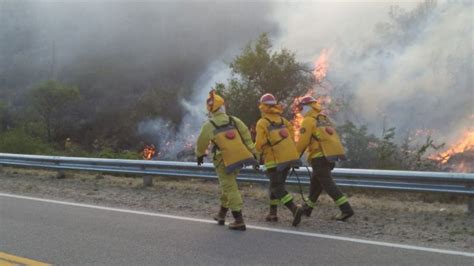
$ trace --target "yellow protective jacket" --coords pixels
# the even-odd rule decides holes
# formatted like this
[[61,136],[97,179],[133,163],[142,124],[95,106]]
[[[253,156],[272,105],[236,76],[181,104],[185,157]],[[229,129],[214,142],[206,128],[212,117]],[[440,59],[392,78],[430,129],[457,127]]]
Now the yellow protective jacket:
[[313,109],[306,114],[303,120],[300,130],[300,138],[296,145],[298,152],[301,156],[306,149],[308,153],[308,161],[314,158],[325,157],[328,161],[333,162],[346,159],[344,149],[337,133],[332,123],[326,115],[317,112]]
[[[208,147],[211,142],[213,144],[212,153],[214,164],[217,165],[224,162],[227,174],[246,165],[253,165],[257,163],[254,157],[255,151],[255,147],[252,141],[250,133],[246,125],[239,119],[235,117],[231,117],[221,112],[214,112],[211,119],[203,125],[197,140],[195,152],[197,157],[205,155]],[[233,136],[232,140],[227,138],[226,134],[230,131]],[[219,142],[221,147],[217,147]]]
[[[268,169],[277,167],[277,170],[280,171],[287,167],[295,166],[299,166],[301,165],[294,141],[294,133],[292,125],[286,119],[281,116],[281,109],[276,107],[260,106],[260,110],[262,111],[262,118],[257,121],[256,128],[256,141],[255,146],[258,154],[263,158],[265,166]],[[283,137],[279,134],[281,130],[286,131],[289,136]]]

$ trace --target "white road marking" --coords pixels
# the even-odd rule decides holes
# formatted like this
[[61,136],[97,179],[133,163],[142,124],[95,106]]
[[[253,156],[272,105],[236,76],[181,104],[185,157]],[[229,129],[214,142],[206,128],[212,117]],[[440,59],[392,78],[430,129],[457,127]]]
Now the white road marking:
[[[261,226],[247,225],[247,228],[258,230],[282,233],[288,234],[305,236],[336,240],[365,244],[404,249],[437,253],[470,257],[474,257],[474,253],[457,251],[423,247],[410,245],[398,244],[386,242],[366,240],[362,239],[321,234],[308,232],[274,228],[265,227]],[[4,193],[0,193],[0,197],[4,197],[22,199],[43,202],[72,206],[111,211],[125,213],[159,217],[186,221],[190,221],[204,223],[215,224],[216,222],[212,220],[202,219],[166,214],[132,210],[109,207],[78,203],[63,201],[39,198]]]

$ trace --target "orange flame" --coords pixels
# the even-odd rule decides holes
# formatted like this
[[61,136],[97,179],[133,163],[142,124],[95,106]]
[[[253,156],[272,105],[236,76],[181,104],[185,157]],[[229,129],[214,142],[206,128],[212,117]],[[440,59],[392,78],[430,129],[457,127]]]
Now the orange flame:
[[329,51],[328,49],[322,49],[321,53],[317,59],[315,60],[314,65],[315,67],[313,71],[313,74],[315,78],[318,83],[321,83],[326,76],[327,74],[329,63],[328,65]]
[[444,164],[448,162],[451,157],[456,154],[461,153],[468,151],[474,151],[474,130],[472,129],[468,129],[459,140],[447,150],[443,152],[442,152],[436,156],[437,160]]
[[143,154],[143,159],[146,160],[151,160],[156,153],[156,149],[155,145],[151,144],[152,145],[146,145],[142,152]]
[[299,141],[300,135],[300,130],[302,122],[304,118],[301,114],[302,113],[297,112],[296,114],[295,112],[295,116],[294,118],[291,122],[294,132],[294,141],[297,142]]
[[314,90],[310,89],[311,90],[308,90],[304,96],[300,97],[296,97],[293,101],[291,108],[292,108],[292,113],[294,114],[294,118],[291,122],[294,132],[294,138],[295,142],[298,142],[300,137],[300,130],[302,122],[304,118],[302,114],[301,114],[298,106],[300,101],[303,97],[309,96],[313,96],[314,94]]
[[[315,88],[310,88],[306,93],[306,94],[300,97],[296,97],[293,101],[292,108],[292,112],[294,113],[294,117],[291,123],[293,127],[294,133],[294,138],[295,142],[299,141],[300,135],[300,130],[302,122],[304,118],[299,109],[298,110],[298,106],[300,99],[307,96],[311,96],[315,97]],[[314,77],[319,85],[325,78],[327,74],[329,63],[328,65],[328,60],[330,52],[328,49],[323,49],[320,54],[318,58],[314,62],[314,68],[313,73]],[[328,95],[324,95],[319,98],[318,101],[321,101],[322,104],[327,104],[331,103],[331,97]]]

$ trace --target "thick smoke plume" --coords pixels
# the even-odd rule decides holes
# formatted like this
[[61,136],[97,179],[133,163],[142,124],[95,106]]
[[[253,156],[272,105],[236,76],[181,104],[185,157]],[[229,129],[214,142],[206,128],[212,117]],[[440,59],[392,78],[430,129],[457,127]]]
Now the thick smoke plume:
[[440,1],[408,2],[397,3],[385,1],[377,3],[318,2],[280,5],[276,12],[276,20],[281,22],[280,27],[279,45],[296,51],[300,60],[309,61],[316,59],[323,49],[330,49],[328,79],[334,97],[342,96],[351,105],[337,115],[342,118],[369,125],[374,133],[380,134],[383,126],[396,127],[401,137],[418,133],[432,134],[438,140],[450,142],[474,124],[473,52],[473,5],[471,1]]
[[[229,62],[239,49],[262,32],[274,32],[277,28],[267,17],[273,12],[271,3],[260,1],[148,1],[102,0],[94,1],[0,0],[0,89],[0,100],[9,101],[13,107],[23,100],[25,92],[44,80],[51,79],[78,86],[83,94],[90,117],[99,117],[98,113],[108,113],[104,117],[123,115],[124,110],[135,110],[133,105],[140,101],[151,91],[164,94],[163,98],[173,95],[171,108],[154,122],[152,117],[140,124],[137,134],[150,136],[145,141],[162,143],[169,132],[182,132],[182,140],[195,133],[183,128],[195,127],[205,119],[202,97],[215,82],[223,82],[227,77],[215,73],[229,71],[223,60]],[[176,128],[176,123],[182,124],[183,129]],[[111,134],[123,128],[111,129]],[[182,116],[185,111],[191,114]],[[151,122],[151,126],[143,125]]]
[[180,114],[148,118],[139,123],[137,133],[163,148],[169,142],[176,142],[165,157],[175,159],[178,152],[191,141],[206,117],[204,101],[209,89],[217,82],[225,82],[230,76],[228,64],[250,40],[255,40],[260,33],[269,31],[276,49],[287,48],[295,52],[300,61],[312,63],[325,48],[329,51],[329,68],[325,83],[334,99],[344,101],[348,105],[337,114],[340,123],[347,119],[362,124],[368,124],[373,133],[380,134],[382,126],[396,127],[400,137],[422,132],[432,134],[435,139],[449,142],[474,124],[473,53],[473,1],[368,2],[358,1],[274,1],[62,1],[0,0],[0,99],[20,95],[40,81],[51,78],[79,86],[87,99],[96,99],[87,103],[91,106],[107,106],[112,114],[143,95],[145,90],[159,86],[175,91]]

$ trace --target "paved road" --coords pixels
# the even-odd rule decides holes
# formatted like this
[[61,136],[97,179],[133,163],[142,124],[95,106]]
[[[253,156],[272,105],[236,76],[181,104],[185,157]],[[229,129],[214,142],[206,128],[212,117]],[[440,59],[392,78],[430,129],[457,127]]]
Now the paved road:
[[40,201],[29,198],[17,198],[0,193],[0,252],[2,252],[57,265],[287,265],[463,265],[474,265],[474,253],[446,254],[450,251],[425,251],[403,246],[398,247],[364,243],[320,237],[299,231],[295,233],[285,231],[279,232],[257,227],[250,228],[245,232],[234,232],[205,220],[138,212],[132,212],[109,208],[96,208],[50,201]]

